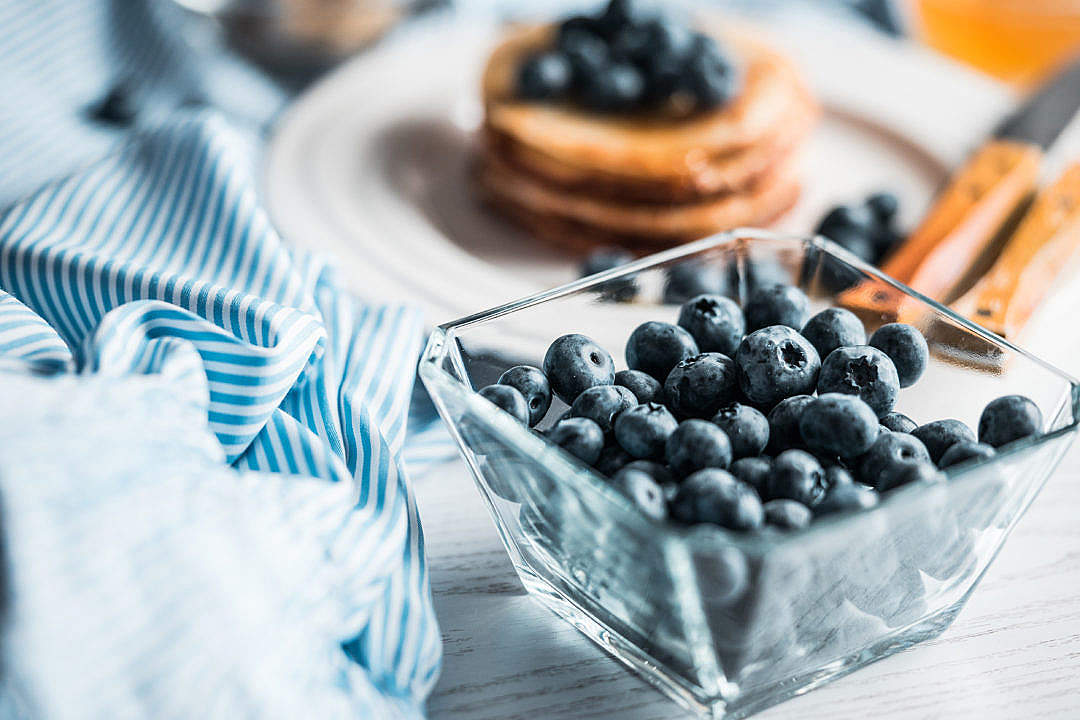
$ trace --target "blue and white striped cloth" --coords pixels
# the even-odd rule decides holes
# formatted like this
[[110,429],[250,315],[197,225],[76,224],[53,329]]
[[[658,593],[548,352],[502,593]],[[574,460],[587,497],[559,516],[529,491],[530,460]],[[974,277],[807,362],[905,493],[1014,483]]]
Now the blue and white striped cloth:
[[[10,607],[1,637],[0,717],[417,717],[437,675],[441,647],[430,598],[420,525],[402,461],[423,321],[408,307],[362,305],[341,289],[327,260],[286,247],[261,208],[252,177],[254,131],[281,100],[275,88],[229,56],[191,52],[184,21],[165,0],[0,0],[0,312],[0,485]],[[116,82],[118,72],[140,100],[135,129],[98,126],[84,112]],[[190,109],[191,97],[218,109]]]

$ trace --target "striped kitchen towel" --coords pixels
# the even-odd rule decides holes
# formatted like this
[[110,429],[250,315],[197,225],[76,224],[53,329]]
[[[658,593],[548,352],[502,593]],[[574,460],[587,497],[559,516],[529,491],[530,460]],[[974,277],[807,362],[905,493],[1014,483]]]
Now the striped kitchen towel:
[[[362,304],[343,290],[328,261],[283,244],[261,207],[252,176],[259,128],[281,96],[241,64],[177,43],[162,0],[0,0],[0,72],[8,97],[0,106],[0,556],[0,718],[418,717],[439,669],[440,642],[430,596],[420,523],[402,461],[423,321],[411,308]],[[86,111],[122,74],[140,103],[132,124],[102,124]]]

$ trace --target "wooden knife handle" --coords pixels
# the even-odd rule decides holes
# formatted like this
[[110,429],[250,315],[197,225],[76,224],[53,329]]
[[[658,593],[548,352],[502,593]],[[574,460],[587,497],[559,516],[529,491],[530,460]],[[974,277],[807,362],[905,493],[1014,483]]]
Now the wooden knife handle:
[[1080,247],[1080,162],[1069,166],[1054,182],[1039,193],[1014,234],[990,270],[962,297],[953,304],[954,310],[1003,337],[1015,338]]
[[[892,254],[881,267],[885,273],[929,297],[942,302],[951,300],[950,294],[1009,219],[1030,196],[1036,184],[1042,152],[1036,145],[1006,140],[994,140],[980,148],[952,178],[920,225]],[[906,320],[906,308],[913,309],[899,292],[873,282],[864,282],[843,293],[838,300],[841,304],[861,313],[879,315],[884,320]]]

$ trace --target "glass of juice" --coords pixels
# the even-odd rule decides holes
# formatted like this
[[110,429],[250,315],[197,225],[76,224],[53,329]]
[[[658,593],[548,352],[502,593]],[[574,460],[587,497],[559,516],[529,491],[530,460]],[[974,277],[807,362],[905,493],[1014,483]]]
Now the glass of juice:
[[908,0],[913,12],[916,30],[929,45],[1016,86],[1023,87],[1035,84],[1063,63],[1080,53],[1080,0]]

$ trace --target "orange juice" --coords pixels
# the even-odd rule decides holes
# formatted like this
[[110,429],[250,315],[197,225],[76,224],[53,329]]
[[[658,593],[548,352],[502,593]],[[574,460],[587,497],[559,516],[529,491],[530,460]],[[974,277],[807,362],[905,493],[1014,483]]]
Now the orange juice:
[[1080,52],[1080,0],[910,0],[915,11],[915,16],[925,41],[934,47],[1015,85],[1024,86],[1037,82],[1062,63]]

